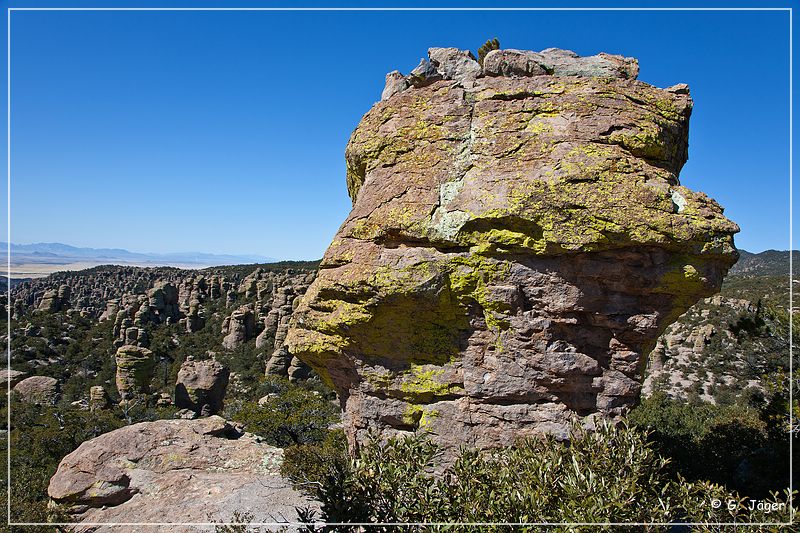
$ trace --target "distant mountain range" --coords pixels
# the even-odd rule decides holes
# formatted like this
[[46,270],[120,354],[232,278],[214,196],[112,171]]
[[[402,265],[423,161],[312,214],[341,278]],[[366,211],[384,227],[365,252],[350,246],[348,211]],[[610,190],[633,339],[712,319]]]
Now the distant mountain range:
[[[46,270],[51,272],[70,265],[84,268],[104,264],[147,266],[175,266],[197,268],[212,266],[272,262],[274,258],[258,255],[236,255],[195,252],[169,253],[162,254],[134,252],[117,248],[93,248],[77,247],[61,243],[45,243],[23,244],[10,243],[12,274],[18,270],[20,274],[36,274]],[[0,257],[3,263],[7,262],[6,254],[8,247],[6,242],[0,242]]]

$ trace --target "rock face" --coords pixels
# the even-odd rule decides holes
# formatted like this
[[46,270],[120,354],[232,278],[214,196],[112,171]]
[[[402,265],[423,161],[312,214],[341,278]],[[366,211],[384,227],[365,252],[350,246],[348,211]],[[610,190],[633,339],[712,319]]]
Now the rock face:
[[189,409],[198,414],[216,414],[222,411],[224,398],[230,375],[229,370],[215,360],[197,360],[189,359],[183,363],[178,373],[175,391],[175,405],[179,408]]
[[[354,207],[326,252],[317,277],[294,314],[286,343],[291,353],[312,366],[337,391],[345,412],[344,426],[352,445],[364,440],[371,429],[385,436],[426,429],[447,449],[463,445],[486,447],[511,444],[518,436],[546,431],[565,436],[569,416],[620,415],[639,400],[644,360],[664,328],[700,298],[714,293],[737,256],[732,237],[739,227],[724,217],[722,208],[704,194],[681,186],[677,176],[687,157],[688,124],[692,102],[685,85],[659,89],[634,79],[639,67],[636,60],[604,55],[581,59],[568,51],[547,50],[538,54],[514,51],[491,52],[487,71],[476,77],[464,65],[466,55],[431,49],[429,62],[414,70],[406,90],[395,91],[365,114],[346,148],[347,183]],[[392,74],[393,88],[402,86]]]
[[[296,303],[300,303],[298,296],[307,290],[307,285],[301,285],[287,286],[278,288],[272,300],[272,307],[264,320],[264,331],[256,338],[256,347],[272,347],[272,352],[266,366],[266,375],[284,376],[288,374],[290,380],[295,381],[304,373],[308,371],[308,367],[291,356],[285,343],[286,336],[288,332],[290,318]],[[295,366],[300,373],[289,371]]]
[[19,396],[21,400],[30,403],[45,405],[52,405],[57,401],[59,392],[59,386],[58,382],[55,378],[44,376],[32,376],[22,380],[12,388]]
[[607,77],[629,79],[636,79],[639,71],[638,63],[636,59],[601,53],[595,56],[587,57],[580,57],[572,51],[550,48],[539,53],[530,51],[510,50],[495,50],[488,53],[484,60],[484,71],[487,76],[533,76],[550,74],[560,76]]
[[146,348],[130,345],[123,345],[116,351],[116,385],[122,400],[127,401],[140,394],[146,395],[150,393],[150,383],[152,379],[155,363],[152,352]]
[[[147,422],[121,428],[85,442],[62,460],[49,485],[48,493],[54,503],[73,515],[78,522],[111,523],[171,523],[229,521],[234,511],[252,512],[258,521],[297,521],[295,507],[309,504],[279,473],[283,450],[266,445],[247,433],[242,436],[222,418],[213,416],[196,420],[178,420]],[[176,526],[163,528],[158,531],[187,531]],[[99,530],[118,531],[110,525]]]

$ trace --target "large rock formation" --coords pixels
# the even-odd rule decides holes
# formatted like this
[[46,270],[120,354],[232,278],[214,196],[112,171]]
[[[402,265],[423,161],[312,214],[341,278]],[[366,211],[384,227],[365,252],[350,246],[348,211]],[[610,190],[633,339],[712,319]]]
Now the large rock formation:
[[272,306],[264,320],[264,331],[256,338],[256,348],[271,347],[272,352],[266,366],[266,375],[287,376],[293,381],[307,377],[309,369],[306,365],[290,354],[285,342],[289,327],[289,322],[294,309],[299,302],[299,295],[304,293],[308,285],[303,283],[277,288],[272,300]]
[[134,345],[123,345],[116,351],[116,386],[122,400],[127,401],[132,399],[139,395],[148,395],[150,391],[150,383],[153,377],[155,362],[152,351]]
[[178,290],[172,283],[166,282],[159,282],[152,289],[148,291],[148,320],[155,323],[170,323],[177,320],[180,313],[178,303]]
[[189,358],[182,364],[177,376],[175,392],[175,407],[189,409],[198,414],[216,414],[222,411],[224,398],[231,372],[220,363],[214,360],[196,360]]
[[[258,522],[298,521],[295,508],[310,504],[279,473],[283,450],[269,446],[250,434],[241,435],[221,417],[214,416],[204,419],[145,422],[115,430],[83,443],[63,459],[49,484],[48,493],[54,503],[74,516],[74,520],[88,525],[75,528],[81,531],[96,530],[87,523],[170,523],[176,526],[146,529],[150,531],[192,531],[208,529],[181,528],[178,524],[189,522],[232,521],[234,510],[243,513],[251,512]],[[110,525],[101,527],[99,531],[120,531]]]
[[107,409],[111,404],[111,402],[107,392],[103,386],[92,386],[90,389],[88,404],[91,411]]
[[8,387],[10,381],[10,386],[13,388],[28,375],[24,372],[10,369],[4,369],[0,371],[0,390],[4,389]]
[[387,436],[426,428],[446,447],[507,445],[519,436],[544,431],[566,436],[570,416],[620,415],[638,401],[646,356],[665,327],[700,298],[715,293],[736,257],[732,236],[739,228],[724,217],[722,208],[704,194],[679,185],[678,174],[687,157],[688,122],[693,103],[684,84],[662,90],[634,79],[639,65],[632,59],[602,54],[590,59],[551,49],[537,54],[515,51],[491,52],[483,72],[468,54],[452,49],[434,49],[411,75],[390,74],[383,99],[366,114],[351,137],[346,150],[347,183],[354,207],[326,252],[317,277],[294,314],[287,342],[291,353],[308,363],[337,390],[345,412],[344,424],[352,445],[364,440],[371,429]]
[[[262,267],[232,266],[193,271],[166,267],[150,268],[106,266],[75,272],[61,272],[16,284],[11,288],[12,338],[19,339],[11,355],[12,365],[28,365],[32,368],[58,365],[75,366],[65,370],[67,376],[79,371],[96,378],[95,371],[78,361],[67,362],[66,349],[76,340],[69,336],[73,316],[111,323],[114,349],[127,345],[149,348],[152,335],[158,337],[170,324],[192,334],[212,325],[219,329],[218,321],[208,321],[217,313],[233,315],[233,325],[229,316],[225,323],[226,346],[234,349],[249,342],[262,350],[258,357],[273,372],[285,377],[303,375],[309,368],[289,355],[284,344],[289,318],[296,304],[315,276],[317,264],[295,262],[292,269],[269,264]],[[47,340],[42,336],[43,328],[31,322],[30,311],[65,314],[57,320],[64,334],[58,337],[49,331]],[[170,342],[176,346],[180,341],[176,332]],[[237,314],[235,310],[244,305],[247,310]]]

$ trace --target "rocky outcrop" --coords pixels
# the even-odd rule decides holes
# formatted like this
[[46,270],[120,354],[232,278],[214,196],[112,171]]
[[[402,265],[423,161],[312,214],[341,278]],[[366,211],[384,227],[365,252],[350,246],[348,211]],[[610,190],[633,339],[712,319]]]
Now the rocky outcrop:
[[57,289],[52,289],[45,292],[37,310],[41,312],[50,313],[55,313],[69,309],[70,287],[67,285],[62,285]]
[[471,53],[454,48],[429,48],[427,59],[422,59],[419,65],[406,76],[395,70],[387,74],[385,87],[380,98],[385,100],[412,87],[422,87],[441,80],[453,80],[466,89],[471,89],[478,78],[485,76],[525,77],[549,75],[558,76],[636,79],[639,72],[638,61],[634,58],[602,53],[588,57],[581,57],[572,51],[551,48],[538,52],[509,49],[490,51],[484,59],[482,68]]
[[152,352],[147,349],[131,345],[123,345],[116,351],[116,386],[122,401],[132,400],[139,395],[148,395],[150,391],[150,383],[153,377],[155,361]]
[[106,308],[99,317],[97,321],[102,322],[108,320],[115,319],[119,310],[120,299],[109,299],[106,303]]
[[180,313],[178,305],[178,290],[171,282],[159,282],[147,293],[148,299],[148,321],[155,323],[171,323],[176,322],[179,317]]
[[0,371],[0,390],[7,389],[9,381],[11,388],[13,388],[28,375],[24,372],[10,369],[4,369]]
[[126,345],[134,345],[142,347],[147,347],[149,344],[149,338],[145,329],[140,327],[126,327],[119,340],[119,344]]
[[205,315],[201,306],[200,300],[194,299],[190,301],[185,321],[186,320],[185,324],[187,332],[192,333],[201,330],[205,325]]
[[111,406],[111,401],[106,390],[103,386],[92,386],[90,389],[88,404],[90,410],[92,411],[106,409]]
[[[141,423],[119,429],[85,442],[62,460],[49,485],[48,494],[56,506],[72,515],[76,521],[84,523],[200,523],[230,521],[234,512],[252,512],[259,522],[298,521],[295,508],[309,504],[279,473],[283,450],[269,446],[250,434],[241,435],[221,417],[214,416],[196,420],[165,420]],[[150,531],[195,531],[178,525]],[[98,531],[118,531],[111,526],[102,526]],[[92,526],[79,526],[77,530],[89,530]]]
[[[271,308],[265,319],[264,331],[260,334],[256,341],[256,347],[266,347],[272,350],[266,365],[266,375],[284,376],[288,375],[292,381],[296,380],[295,372],[288,372],[294,361],[286,346],[285,342],[291,316],[300,296],[307,290],[308,283],[279,287],[273,297]],[[301,372],[308,372],[307,366],[298,360],[295,364]]]
[[222,343],[225,348],[231,350],[236,348],[253,338],[255,329],[255,317],[251,306],[247,305],[238,308],[228,317],[225,320],[222,327],[222,332],[225,336]]
[[[747,389],[752,388],[751,393],[766,394],[762,378],[781,353],[788,353],[787,341],[774,317],[764,313],[759,304],[743,299],[717,295],[698,302],[664,331],[650,355],[642,393],[646,396],[658,392],[674,398],[687,399],[694,398],[715,404],[718,396],[733,396],[748,397]],[[741,274],[730,280],[741,286],[747,286]],[[763,288],[759,287],[754,294],[762,295]]]
[[22,380],[13,387],[13,390],[19,397],[24,402],[42,405],[52,405],[56,403],[59,395],[59,383],[55,378],[44,376],[32,376]]
[[687,157],[688,122],[693,103],[684,84],[663,90],[635,80],[637,61],[608,55],[580,59],[570,52],[546,50],[523,65],[507,51],[475,78],[467,55],[431,50],[430,59],[408,77],[409,87],[380,101],[363,117],[346,148],[347,184],[354,207],[326,252],[317,277],[294,314],[286,343],[291,353],[312,366],[337,392],[344,409],[344,426],[352,445],[365,440],[370,430],[386,436],[426,429],[445,447],[508,445],[521,436],[545,431],[565,436],[570,416],[621,415],[639,399],[644,360],[664,328],[700,298],[715,293],[736,257],[732,236],[739,228],[723,216],[721,207],[704,194],[681,186],[677,176]]
[[632,79],[636,79],[640,70],[636,59],[602,53],[592,57],[580,57],[572,51],[550,48],[540,52],[524,51],[511,49],[490,51],[485,57],[483,65],[484,73],[488,76],[534,76],[543,75],[566,76],[597,77]]
[[196,360],[190,358],[182,364],[177,376],[175,392],[175,405],[179,408],[189,409],[198,414],[207,415],[217,414],[222,411],[224,398],[230,375],[230,371],[220,363],[214,360]]
[[156,288],[149,290],[148,294],[126,295],[121,300],[113,300],[101,317],[107,316],[111,319],[111,312],[115,309],[113,332],[116,338],[114,342],[116,347],[124,345],[134,345],[142,347],[149,347],[149,338],[145,328],[147,325],[170,324],[178,321],[179,311],[176,303],[175,290],[173,285],[161,282],[156,284]]
[[[289,367],[294,366],[283,345],[289,319],[299,296],[303,294],[315,276],[316,263],[296,263],[294,268],[271,265],[258,267],[238,266],[218,267],[197,271],[175,269],[104,266],[76,272],[62,272],[16,284],[12,288],[12,339],[26,338],[11,352],[12,364],[35,368],[63,364],[69,347],[75,340],[68,335],[73,314],[102,322],[111,322],[114,350],[126,345],[149,348],[153,336],[159,337],[163,326],[174,324],[188,333],[198,332],[211,323],[219,334],[219,322],[213,319],[217,313],[230,315],[244,303],[250,311],[243,324],[236,324],[230,329],[230,318],[225,325],[225,336],[229,336],[227,345],[237,347],[256,338],[262,370],[268,365],[282,376],[287,376]],[[65,335],[45,339],[42,335],[42,328],[31,321],[30,313],[40,307],[48,312],[65,311],[67,320],[61,321]],[[75,361],[67,365],[76,365],[66,373],[85,372],[90,379],[96,377],[96,372]],[[171,344],[177,346],[179,334],[172,334]]]
[[[62,310],[68,308],[85,316],[113,320],[118,309],[114,309],[114,300],[119,304],[122,298],[131,294],[144,295],[147,290],[160,281],[175,281],[181,279],[183,270],[168,267],[150,268],[115,266],[103,266],[77,272],[59,272],[46,277],[20,283],[12,288],[12,311],[17,318],[30,306],[53,312],[53,294],[59,299]],[[69,292],[62,292],[61,298],[57,294],[66,286]]]

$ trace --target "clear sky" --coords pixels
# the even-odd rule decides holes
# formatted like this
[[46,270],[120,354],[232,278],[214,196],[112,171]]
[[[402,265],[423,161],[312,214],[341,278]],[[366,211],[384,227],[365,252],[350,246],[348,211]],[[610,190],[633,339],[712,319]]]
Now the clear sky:
[[[689,160],[681,175],[682,184],[713,196],[742,228],[736,245],[751,251],[789,248],[789,118],[789,14],[785,12],[483,12],[102,12],[14,11],[11,15],[12,173],[12,242],[62,242],[79,246],[116,247],[145,252],[190,251],[260,254],[283,259],[318,259],[351,208],[345,185],[344,147],[359,119],[380,97],[386,71],[410,71],[431,46],[454,46],[475,51],[487,38],[498,37],[502,47],[537,50],[559,46],[587,56],[602,51],[639,58],[642,81],[661,87],[688,82],[696,105],[691,119]],[[198,6],[203,3],[175,2],[171,5]]]

